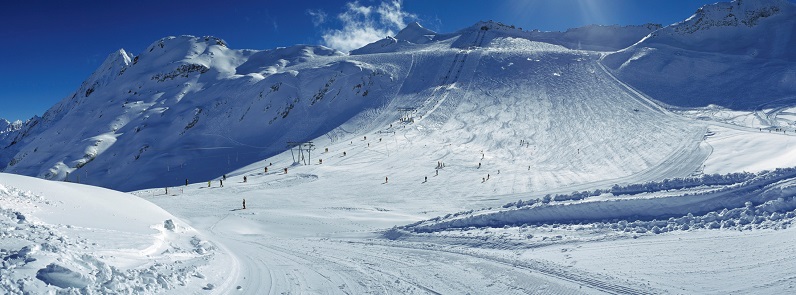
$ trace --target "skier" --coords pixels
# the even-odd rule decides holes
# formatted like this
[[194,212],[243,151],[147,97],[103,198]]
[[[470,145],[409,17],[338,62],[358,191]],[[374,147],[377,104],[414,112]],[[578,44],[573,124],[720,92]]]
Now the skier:
[[225,173],[222,177],[223,180],[226,180],[226,175]]
[[264,169],[264,173],[267,173],[268,171],[268,167],[265,167]]
[[242,209],[246,209],[246,203],[245,198],[244,198],[242,203],[243,207]]
[[186,178],[185,182],[185,186],[188,186],[188,179]]
[[488,181],[490,177],[489,173],[486,178]]
[[325,152],[327,152],[328,154],[329,149],[327,148],[329,147],[325,148]]
[[220,181],[220,187],[223,187],[223,179],[218,181]]
[[478,169],[482,168],[481,167],[481,163],[479,161],[478,165]]
[[323,163],[321,158],[320,160],[319,158],[319,164],[322,164]]
[[208,181],[208,188],[211,187],[211,181]]
[[347,154],[344,150],[343,155],[344,156],[348,155]]
[[247,176],[244,176],[243,178],[243,182],[246,183],[247,181]]
[[440,170],[436,170],[435,172],[435,176],[438,176],[438,171]]
[[424,177],[424,182],[427,182],[427,176]]
[[385,183],[388,183],[388,177],[385,177]]
[[284,173],[287,174],[288,172],[288,168],[284,168]]

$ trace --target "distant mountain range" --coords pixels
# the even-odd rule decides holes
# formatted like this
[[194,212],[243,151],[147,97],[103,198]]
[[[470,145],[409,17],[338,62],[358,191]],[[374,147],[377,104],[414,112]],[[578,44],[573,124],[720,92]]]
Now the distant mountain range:
[[[695,107],[713,104],[746,111],[766,102],[796,99],[796,13],[793,4],[785,0],[736,1],[705,6],[683,22],[667,26],[649,24],[638,26],[590,26],[559,32],[528,31],[496,22],[481,22],[457,32],[440,34],[413,23],[397,34],[365,46],[348,54],[321,46],[300,45],[270,50],[234,50],[220,38],[185,36],[161,38],[136,55],[122,49],[109,55],[104,62],[77,90],[41,115],[23,123],[0,120],[0,171],[57,180],[69,179],[121,190],[129,190],[209,180],[230,169],[240,167],[287,150],[287,142],[301,142],[323,137],[333,141],[398,121],[403,114],[395,109],[412,105],[431,115],[442,103],[438,93],[464,83],[466,77],[486,77],[498,83],[544,86],[547,82],[477,67],[471,74],[463,70],[473,56],[490,56],[491,51],[513,61],[508,66],[549,57],[597,59],[622,81],[665,104],[677,107]],[[560,76],[571,68],[570,60],[549,66]],[[558,53],[541,57],[530,50]]]

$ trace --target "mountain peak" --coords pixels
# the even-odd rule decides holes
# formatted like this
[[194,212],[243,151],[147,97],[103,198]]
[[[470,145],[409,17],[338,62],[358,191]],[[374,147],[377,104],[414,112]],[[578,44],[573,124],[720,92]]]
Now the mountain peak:
[[717,27],[735,27],[740,26],[753,27],[757,25],[761,19],[767,18],[778,14],[784,11],[788,11],[792,10],[793,5],[786,0],[734,0],[731,2],[720,2],[706,5],[700,8],[690,17],[684,21],[673,25],[674,32],[689,34]]
[[436,32],[423,27],[417,22],[413,22],[408,25],[397,34],[396,33],[395,39],[400,40],[407,41],[411,43],[420,44],[424,44],[429,42],[433,40],[436,34]]

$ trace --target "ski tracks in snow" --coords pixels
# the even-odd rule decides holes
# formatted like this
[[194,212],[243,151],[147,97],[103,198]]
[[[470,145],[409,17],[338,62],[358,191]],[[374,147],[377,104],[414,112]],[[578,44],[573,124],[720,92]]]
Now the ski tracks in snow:
[[428,245],[422,246],[393,245],[389,242],[369,240],[302,239],[255,236],[235,236],[225,235],[225,243],[234,243],[241,268],[239,278],[241,289],[247,293],[268,294],[285,294],[308,293],[375,294],[521,294],[536,293],[559,294],[609,293],[616,294],[650,294],[650,291],[627,286],[594,275],[569,271],[563,266],[537,261],[520,261],[461,251],[446,250]]

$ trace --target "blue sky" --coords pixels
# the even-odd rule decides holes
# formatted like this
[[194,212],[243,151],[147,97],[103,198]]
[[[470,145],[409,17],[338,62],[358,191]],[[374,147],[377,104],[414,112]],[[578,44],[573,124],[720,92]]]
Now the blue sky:
[[685,19],[701,6],[716,1],[692,0],[475,0],[440,1],[428,0],[370,0],[348,1],[321,0],[309,1],[233,0],[227,1],[184,0],[97,1],[28,0],[4,3],[0,16],[0,36],[5,43],[0,48],[0,118],[25,120],[35,115],[41,115],[51,106],[76,90],[110,53],[121,48],[136,55],[153,42],[165,36],[189,34],[199,36],[212,35],[223,39],[234,49],[266,49],[297,44],[321,44],[344,49],[399,31],[401,26],[413,21],[438,32],[451,32],[471,25],[480,20],[495,20],[527,29],[559,30],[591,24],[627,24],[660,23],[666,25]]

